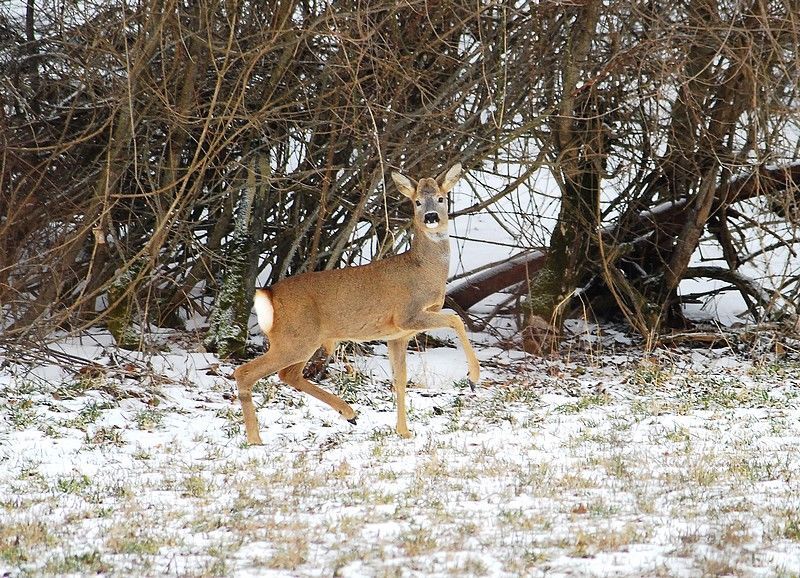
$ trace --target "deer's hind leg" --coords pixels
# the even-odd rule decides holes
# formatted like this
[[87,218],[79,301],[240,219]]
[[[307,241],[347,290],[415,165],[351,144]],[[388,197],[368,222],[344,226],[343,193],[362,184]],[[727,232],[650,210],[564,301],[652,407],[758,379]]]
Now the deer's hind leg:
[[242,409],[248,443],[259,445],[263,444],[260,436],[256,412],[252,397],[252,390],[255,383],[262,378],[299,362],[303,365],[310,355],[302,350],[293,350],[282,347],[277,342],[263,355],[237,368],[233,375],[237,383],[238,395]]
[[330,406],[352,424],[356,424],[356,414],[352,407],[339,397],[331,393],[309,381],[303,375],[303,369],[306,364],[307,360],[284,368],[280,370],[279,375],[280,379],[298,390],[309,394]]

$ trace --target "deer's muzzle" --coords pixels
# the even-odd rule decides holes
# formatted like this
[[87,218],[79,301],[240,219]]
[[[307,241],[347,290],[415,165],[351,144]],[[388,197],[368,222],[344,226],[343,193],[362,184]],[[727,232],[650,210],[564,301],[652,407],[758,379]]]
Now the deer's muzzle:
[[438,226],[440,220],[439,215],[435,212],[428,212],[424,214],[423,220],[426,227],[431,228]]

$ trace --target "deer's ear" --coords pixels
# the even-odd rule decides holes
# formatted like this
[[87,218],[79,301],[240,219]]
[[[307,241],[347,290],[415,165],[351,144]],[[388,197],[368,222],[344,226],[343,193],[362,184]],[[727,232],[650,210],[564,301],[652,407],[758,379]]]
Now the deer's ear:
[[436,179],[438,185],[442,192],[445,193],[449,192],[460,178],[462,171],[462,164],[457,163],[447,170],[442,172]]
[[413,198],[416,193],[417,182],[397,172],[392,172],[391,175],[394,182],[403,195],[409,198]]

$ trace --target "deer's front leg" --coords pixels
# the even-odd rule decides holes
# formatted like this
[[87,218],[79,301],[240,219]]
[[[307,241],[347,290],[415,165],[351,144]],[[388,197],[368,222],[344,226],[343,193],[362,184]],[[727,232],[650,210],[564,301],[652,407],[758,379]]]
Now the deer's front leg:
[[408,438],[412,435],[407,426],[405,399],[405,393],[407,382],[406,351],[409,338],[400,338],[386,342],[388,346],[389,359],[392,370],[397,409],[397,418],[396,431],[401,437]]
[[409,317],[398,325],[404,329],[418,331],[448,327],[455,331],[463,347],[468,363],[468,378],[473,391],[479,379],[480,371],[479,361],[469,341],[463,321],[458,315],[448,313],[425,311],[419,311]]

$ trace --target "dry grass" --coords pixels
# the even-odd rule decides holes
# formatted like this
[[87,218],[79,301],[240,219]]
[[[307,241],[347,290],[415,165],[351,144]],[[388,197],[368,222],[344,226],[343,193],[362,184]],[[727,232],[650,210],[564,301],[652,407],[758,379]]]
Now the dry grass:
[[[72,397],[54,404],[45,389],[18,388],[2,437],[25,452],[0,452],[0,570],[22,575],[80,574],[226,576],[264,567],[293,575],[483,575],[603,574],[612,559],[620,575],[789,575],[800,572],[800,563],[791,557],[800,538],[800,513],[796,492],[800,464],[799,371],[771,366],[746,366],[709,372],[651,361],[621,369],[600,360],[594,365],[549,372],[547,364],[519,366],[507,385],[481,389],[473,395],[459,389],[411,389],[415,438],[409,442],[392,435],[393,403],[381,382],[340,383],[358,401],[379,389],[369,405],[359,405],[362,422],[356,428],[336,420],[327,409],[266,383],[261,414],[267,446],[243,448],[238,408],[223,396],[226,387],[210,382],[199,400],[179,388],[167,389],[157,411],[138,399],[96,395],[74,387]],[[598,380],[607,384],[603,394],[595,393]]]

